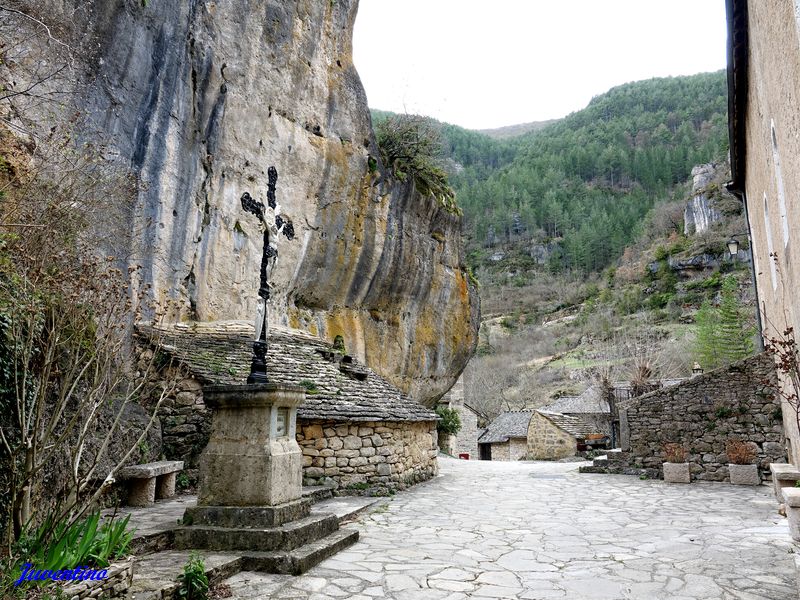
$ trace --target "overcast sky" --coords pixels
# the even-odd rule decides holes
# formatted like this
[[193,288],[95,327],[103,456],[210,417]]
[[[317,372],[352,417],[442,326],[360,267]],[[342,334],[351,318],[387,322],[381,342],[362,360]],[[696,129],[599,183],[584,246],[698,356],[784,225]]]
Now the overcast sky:
[[354,60],[366,90],[370,107],[398,112],[419,113],[469,128],[487,128],[562,117],[585,106],[592,97],[622,83],[656,77],[693,74],[721,69],[725,66],[726,29],[724,0],[360,0],[354,40]]

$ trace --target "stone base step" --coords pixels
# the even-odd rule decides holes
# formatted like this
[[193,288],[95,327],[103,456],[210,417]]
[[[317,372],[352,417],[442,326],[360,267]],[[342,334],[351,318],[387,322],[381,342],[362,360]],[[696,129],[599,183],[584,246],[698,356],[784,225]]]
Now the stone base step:
[[243,565],[242,570],[257,571],[280,574],[300,575],[320,563],[320,562],[355,543],[359,536],[358,530],[345,528],[341,528],[326,537],[286,553],[247,553],[243,558]]
[[336,531],[339,526],[339,521],[335,514],[323,513],[290,522],[278,527],[266,528],[242,528],[222,527],[202,524],[180,527],[175,530],[174,547],[179,550],[195,548],[218,551],[254,551],[258,552],[289,551],[323,538]]
[[[347,548],[358,540],[358,530],[343,528],[337,530],[323,538],[287,552],[219,552],[197,551],[204,561],[208,578],[211,585],[218,583],[242,571],[258,571],[279,574],[300,575],[341,550]],[[189,560],[190,550],[160,552],[137,559],[131,591],[131,600],[170,600],[178,598],[179,578],[183,571],[183,567]]]
[[[131,590],[131,600],[155,600],[176,598],[179,586],[178,579],[190,557],[190,551],[169,551],[159,552],[142,557],[137,557],[134,569],[134,575]],[[219,553],[200,551],[198,553],[204,561],[206,574],[212,583],[220,582],[234,575],[242,570],[242,558],[240,554],[227,552]]]
[[385,499],[365,496],[340,496],[325,500],[320,502],[312,507],[312,515],[318,512],[331,513],[336,515],[339,520],[340,524],[352,521],[363,512],[368,510],[380,502],[385,502]]
[[320,502],[332,498],[334,488],[328,486],[318,485],[312,486],[303,486],[302,491],[302,497],[310,499],[314,503]]

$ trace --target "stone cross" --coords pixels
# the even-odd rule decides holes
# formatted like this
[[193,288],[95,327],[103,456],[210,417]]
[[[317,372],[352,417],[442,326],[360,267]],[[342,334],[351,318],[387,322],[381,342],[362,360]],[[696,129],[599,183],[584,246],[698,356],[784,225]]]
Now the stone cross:
[[260,271],[260,283],[258,293],[257,312],[255,320],[255,340],[253,346],[253,357],[247,383],[267,383],[266,364],[266,355],[268,347],[268,302],[270,298],[270,278],[278,256],[278,240],[281,233],[290,240],[294,238],[294,230],[291,220],[281,216],[281,208],[275,198],[275,193],[278,174],[275,166],[269,166],[268,174],[267,206],[256,200],[247,192],[242,195],[241,203],[244,210],[253,214],[259,219],[259,226],[263,234],[263,250]]

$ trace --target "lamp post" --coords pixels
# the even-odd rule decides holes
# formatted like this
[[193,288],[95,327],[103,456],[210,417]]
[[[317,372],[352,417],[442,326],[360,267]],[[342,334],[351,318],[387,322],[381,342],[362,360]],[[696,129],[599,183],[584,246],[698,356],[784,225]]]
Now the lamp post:
[[727,245],[730,255],[735,261],[738,255],[740,244],[738,240],[733,236],[727,243]]

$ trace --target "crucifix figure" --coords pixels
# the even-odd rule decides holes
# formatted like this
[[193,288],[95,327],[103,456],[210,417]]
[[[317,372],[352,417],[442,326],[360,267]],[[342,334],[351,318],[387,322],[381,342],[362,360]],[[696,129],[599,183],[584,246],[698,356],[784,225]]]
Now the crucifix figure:
[[247,380],[248,384],[268,382],[266,371],[266,355],[268,347],[268,302],[270,298],[270,277],[278,256],[278,238],[283,233],[290,241],[294,236],[292,221],[281,216],[281,208],[274,198],[278,174],[274,166],[269,166],[268,173],[267,206],[256,200],[247,192],[242,195],[241,203],[244,210],[253,214],[259,219],[259,227],[263,234],[263,251],[260,270],[260,284],[258,292],[257,311],[255,322],[255,337],[250,373]]

